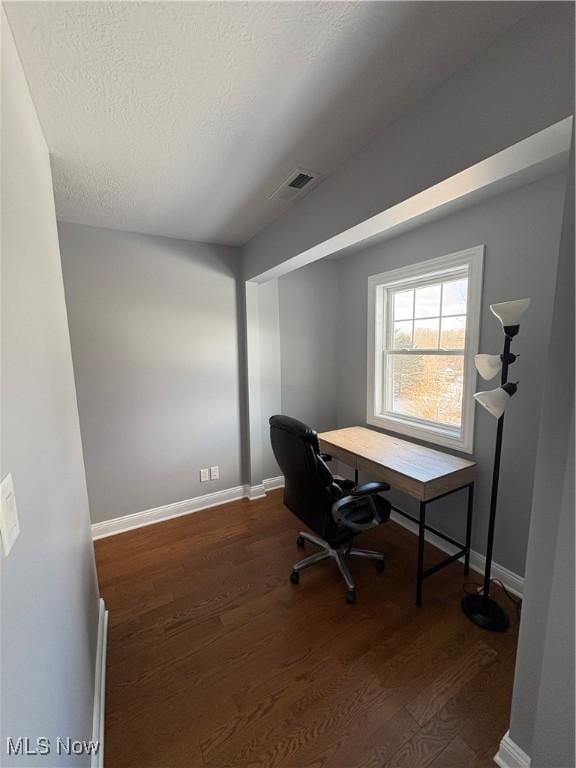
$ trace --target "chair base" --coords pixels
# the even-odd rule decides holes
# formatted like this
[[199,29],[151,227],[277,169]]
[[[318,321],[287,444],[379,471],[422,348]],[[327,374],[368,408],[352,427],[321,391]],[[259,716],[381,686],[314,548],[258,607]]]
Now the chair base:
[[306,541],[317,546],[320,551],[294,564],[290,580],[295,584],[299,583],[301,571],[311,566],[328,559],[334,560],[347,586],[346,599],[348,603],[354,603],[356,598],[355,584],[345,560],[346,555],[374,560],[381,569],[385,563],[385,555],[373,550],[352,547],[348,545],[335,549],[329,543],[315,535],[307,532],[300,532],[297,539],[297,546],[302,547]]

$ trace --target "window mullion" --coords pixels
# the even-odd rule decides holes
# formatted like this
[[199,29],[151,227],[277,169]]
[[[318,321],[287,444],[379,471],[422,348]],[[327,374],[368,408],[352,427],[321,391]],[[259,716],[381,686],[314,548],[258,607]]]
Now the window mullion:
[[433,349],[435,348],[425,349],[398,349],[391,348],[381,350],[387,355],[410,356],[431,355],[442,356],[465,355],[465,349],[445,349],[441,348]]

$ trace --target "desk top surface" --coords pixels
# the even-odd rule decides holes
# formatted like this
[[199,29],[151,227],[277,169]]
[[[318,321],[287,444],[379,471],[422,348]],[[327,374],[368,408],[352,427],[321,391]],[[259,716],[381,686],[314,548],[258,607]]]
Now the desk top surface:
[[420,483],[428,483],[461,471],[472,471],[477,463],[441,451],[419,445],[404,439],[362,427],[351,427],[322,433],[318,435],[320,441],[324,444],[323,448],[329,450],[330,444],[349,453],[380,465],[385,468],[410,478]]

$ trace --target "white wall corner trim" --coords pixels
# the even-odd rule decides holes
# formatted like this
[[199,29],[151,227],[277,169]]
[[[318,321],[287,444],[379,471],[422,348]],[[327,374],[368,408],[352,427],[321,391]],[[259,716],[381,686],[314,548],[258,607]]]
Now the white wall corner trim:
[[254,486],[244,485],[211,493],[112,519],[91,524],[92,534],[94,540],[125,532],[210,508],[245,498],[252,500],[264,498],[268,491],[283,487],[284,478],[280,476],[275,478],[264,479],[262,483]]
[[[497,579],[503,583],[507,590],[518,597],[522,598],[524,589],[524,578],[493,561],[491,572],[493,579]],[[450,555],[454,554],[457,550],[457,548],[429,531],[425,533],[425,540],[438,549]],[[480,574],[484,574],[485,562],[485,556],[471,549],[470,562],[470,568]],[[418,527],[416,524],[393,511],[390,519],[394,522],[408,530],[416,536],[418,535]],[[463,557],[458,561],[463,562]]]
[[263,481],[263,483],[251,486],[249,486],[248,491],[246,495],[250,500],[254,500],[266,497],[266,491],[265,486]]
[[531,763],[531,759],[511,738],[508,730],[500,742],[499,750],[494,758],[494,762],[501,768],[530,768]]
[[94,688],[93,718],[92,733],[92,741],[99,744],[98,751],[91,755],[90,768],[103,768],[104,762],[104,735],[105,711],[106,665],[106,657],[108,626],[108,614],[104,600],[100,597],[99,604],[99,617],[97,643]]

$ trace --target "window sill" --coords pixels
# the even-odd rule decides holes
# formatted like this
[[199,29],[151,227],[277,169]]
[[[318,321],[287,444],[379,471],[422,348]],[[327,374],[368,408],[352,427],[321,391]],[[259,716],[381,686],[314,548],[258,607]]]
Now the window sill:
[[434,445],[452,449],[470,455],[473,451],[473,436],[456,436],[448,430],[420,425],[398,418],[371,414],[366,416],[368,424],[400,435],[417,439]]

